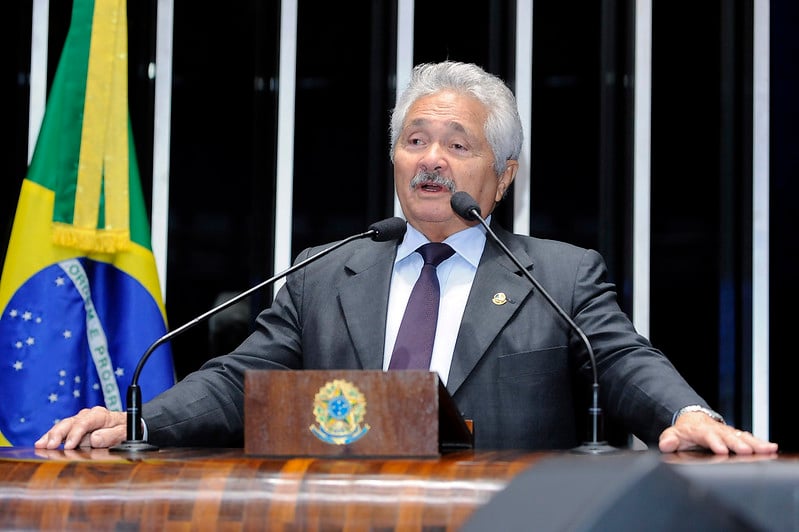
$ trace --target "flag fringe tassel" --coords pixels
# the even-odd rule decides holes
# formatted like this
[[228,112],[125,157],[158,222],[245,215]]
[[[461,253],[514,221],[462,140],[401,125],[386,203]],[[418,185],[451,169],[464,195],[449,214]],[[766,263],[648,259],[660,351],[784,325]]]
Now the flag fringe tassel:
[[130,230],[122,230],[87,228],[81,228],[65,224],[55,223],[53,227],[53,242],[58,245],[88,251],[102,253],[114,253],[130,249]]

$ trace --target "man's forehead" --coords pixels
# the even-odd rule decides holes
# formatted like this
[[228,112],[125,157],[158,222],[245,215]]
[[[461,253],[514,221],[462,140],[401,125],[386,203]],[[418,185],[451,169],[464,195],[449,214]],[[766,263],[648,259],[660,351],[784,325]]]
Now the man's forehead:
[[[408,123],[406,127],[417,128],[422,128],[430,126],[435,122],[429,118],[421,117],[413,117]],[[467,129],[461,122],[454,120],[450,120],[443,123],[447,128],[456,131],[456,132],[467,133]]]

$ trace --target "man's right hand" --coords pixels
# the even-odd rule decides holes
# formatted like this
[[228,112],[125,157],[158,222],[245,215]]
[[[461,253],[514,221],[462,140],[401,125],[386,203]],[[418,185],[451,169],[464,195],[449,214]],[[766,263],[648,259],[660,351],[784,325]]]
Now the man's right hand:
[[62,420],[58,422],[38,440],[34,443],[34,447],[40,449],[57,449],[63,444],[65,450],[74,449],[78,447],[86,447],[101,448],[110,447],[124,441],[127,435],[127,416],[126,412],[111,411],[103,407],[96,406],[90,409],[83,409],[74,416]]

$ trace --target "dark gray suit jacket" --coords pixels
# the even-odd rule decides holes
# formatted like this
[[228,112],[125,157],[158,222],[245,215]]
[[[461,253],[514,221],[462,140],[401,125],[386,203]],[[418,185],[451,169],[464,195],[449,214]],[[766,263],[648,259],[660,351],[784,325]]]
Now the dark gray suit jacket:
[[[246,369],[381,369],[388,294],[397,241],[356,240],[289,276],[270,307],[256,319],[256,330],[234,352],[214,359],[170,389],[143,406],[150,441],[160,445],[187,445],[240,446],[243,441],[243,376]],[[591,366],[586,349],[579,338],[490,239],[486,243],[460,327],[447,384],[448,389],[465,418],[473,420],[476,448],[560,449],[573,447],[588,437]],[[495,226],[501,240],[587,335],[597,359],[601,405],[607,418],[651,445],[671,422],[674,411],[689,404],[707,405],[677,372],[668,359],[636,331],[617,303],[614,286],[606,281],[606,264],[598,253],[560,242],[515,235]],[[503,292],[509,302],[500,306],[491,301],[497,292]],[[296,260],[300,261],[324,248],[305,250]]]

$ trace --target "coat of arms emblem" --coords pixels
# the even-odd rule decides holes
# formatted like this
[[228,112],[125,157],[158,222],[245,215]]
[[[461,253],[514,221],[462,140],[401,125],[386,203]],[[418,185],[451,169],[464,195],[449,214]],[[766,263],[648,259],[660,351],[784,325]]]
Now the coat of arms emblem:
[[362,424],[366,411],[366,400],[363,394],[352,384],[344,380],[337,379],[327,383],[319,389],[315,396],[313,408],[313,413],[317,423],[309,427],[310,431],[321,440],[329,444],[342,445],[353,443],[367,433],[370,428],[368,424]]

